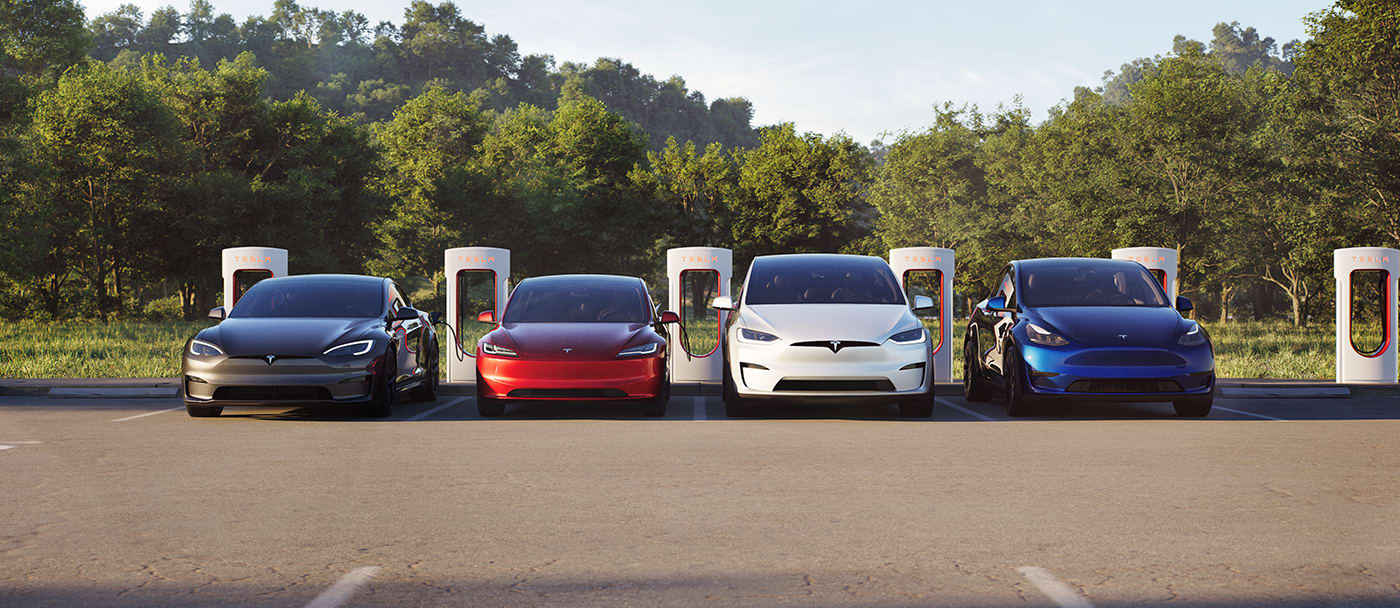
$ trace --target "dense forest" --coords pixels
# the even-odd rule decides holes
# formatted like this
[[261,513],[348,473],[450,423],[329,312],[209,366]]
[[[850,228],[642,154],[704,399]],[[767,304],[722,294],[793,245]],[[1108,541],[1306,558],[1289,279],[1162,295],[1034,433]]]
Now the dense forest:
[[616,58],[558,65],[547,55],[521,56],[509,35],[490,35],[452,4],[414,1],[397,25],[278,0],[271,14],[237,23],[202,0],[144,15],[132,5],[90,19],[73,0],[0,0],[0,222],[0,316],[44,318],[197,317],[217,300],[220,248],[255,244],[289,248],[295,272],[370,272],[401,278],[427,295],[442,293],[441,250],[466,244],[509,247],[517,276],[579,271],[659,275],[658,249],[687,244],[734,248],[740,272],[751,256],[777,252],[838,251],[881,255],[890,247],[933,244],[958,250],[958,292],[980,295],[1008,259],[1049,255],[1105,256],[1112,247],[1150,245],[1180,249],[1183,293],[1197,300],[1199,314],[1224,319],[1287,317],[1299,324],[1331,318],[1331,250],[1337,246],[1400,246],[1400,5],[1384,0],[1345,0],[1305,17],[1310,39],[1282,44],[1238,23],[1218,24],[1204,43],[1179,35],[1160,56],[1132,59],[1093,88],[1079,88],[1038,124],[1017,100],[991,110],[931,99],[931,126],[865,145],[846,136],[801,132],[794,124],[751,126],[752,106],[742,97],[708,101],[677,77],[661,81]]

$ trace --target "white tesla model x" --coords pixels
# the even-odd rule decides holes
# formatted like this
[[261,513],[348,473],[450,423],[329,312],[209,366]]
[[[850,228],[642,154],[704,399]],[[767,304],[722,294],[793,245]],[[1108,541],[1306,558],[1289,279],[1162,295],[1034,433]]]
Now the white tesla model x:
[[[723,339],[724,361],[723,394],[728,416],[751,416],[756,400],[828,400],[898,403],[903,417],[926,417],[932,413],[932,349],[929,334],[914,313],[892,270],[883,259],[866,256],[826,254],[793,254],[756,257],[752,262],[737,303],[727,296],[714,299],[714,308],[732,311]],[[927,296],[916,296],[913,308],[931,307],[934,303]]]

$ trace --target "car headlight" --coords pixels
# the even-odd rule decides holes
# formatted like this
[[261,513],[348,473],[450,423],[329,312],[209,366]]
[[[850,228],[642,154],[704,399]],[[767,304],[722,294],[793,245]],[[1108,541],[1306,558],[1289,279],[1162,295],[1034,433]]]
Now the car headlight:
[[889,337],[889,340],[897,344],[911,344],[922,343],[925,338],[925,330],[921,327],[897,333]]
[[216,356],[223,355],[224,351],[216,345],[209,342],[198,340],[192,340],[189,349],[190,353],[197,356]]
[[373,340],[368,339],[345,343],[334,346],[324,351],[322,355],[343,356],[359,356],[367,353],[373,348]]
[[1062,346],[1069,343],[1067,339],[1058,334],[1033,323],[1027,323],[1026,330],[1028,338],[1032,343],[1047,346]]
[[642,356],[654,354],[659,351],[659,343],[652,342],[647,344],[638,346],[631,347],[624,349],[618,353],[618,357],[627,357]]
[[1206,343],[1206,337],[1201,327],[1198,323],[1192,322],[1189,329],[1179,338],[1178,343],[1184,346],[1198,346]]
[[739,337],[741,341],[760,343],[770,343],[778,340],[777,336],[764,332],[744,328],[740,328],[739,333]]
[[489,355],[509,357],[518,357],[517,353],[514,350],[494,344],[490,342],[481,342],[481,348],[482,352]]

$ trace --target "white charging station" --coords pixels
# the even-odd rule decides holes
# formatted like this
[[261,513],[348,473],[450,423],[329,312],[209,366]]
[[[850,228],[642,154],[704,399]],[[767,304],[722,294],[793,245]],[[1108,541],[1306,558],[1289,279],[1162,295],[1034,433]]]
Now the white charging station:
[[935,308],[932,314],[926,314],[922,311],[916,312],[927,326],[929,318],[936,319],[936,327],[929,327],[933,345],[933,382],[948,382],[952,381],[953,341],[953,311],[952,302],[955,259],[953,249],[928,247],[908,247],[889,250],[889,262],[907,296],[911,301],[915,295],[927,295],[934,300]]
[[1152,247],[1115,248],[1111,253],[1111,259],[1137,261],[1147,268],[1162,285],[1170,300],[1174,302],[1179,293],[1178,268],[1178,251],[1172,248]]
[[1336,280],[1336,331],[1335,362],[1337,383],[1397,384],[1397,284],[1400,279],[1400,250],[1387,248],[1357,247],[1334,250],[1334,276]]
[[285,249],[266,247],[238,247],[222,249],[222,266],[224,305],[226,311],[231,311],[241,295],[254,284],[267,278],[288,276],[288,253]]
[[673,382],[692,382],[719,383],[722,377],[723,354],[718,349],[720,337],[729,313],[711,308],[713,298],[723,296],[731,297],[732,265],[732,253],[729,249],[710,247],[688,247],[667,249],[668,309],[677,313],[687,333],[683,339],[681,327],[670,327],[670,348],[671,378]]
[[510,252],[506,249],[486,247],[463,247],[444,250],[447,307],[445,321],[452,329],[447,334],[448,342],[447,356],[447,382],[475,382],[475,347],[478,338],[491,329],[491,325],[479,323],[477,319],[479,313],[490,310],[499,323],[507,301],[510,272]]

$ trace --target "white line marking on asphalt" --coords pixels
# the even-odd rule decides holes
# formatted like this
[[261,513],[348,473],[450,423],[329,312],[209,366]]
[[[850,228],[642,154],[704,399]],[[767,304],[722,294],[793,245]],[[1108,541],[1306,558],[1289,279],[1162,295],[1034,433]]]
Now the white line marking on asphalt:
[[0,450],[3,450],[12,449],[17,446],[9,445],[0,445]]
[[702,421],[707,420],[705,400],[704,396],[697,396],[693,397],[694,403],[693,416],[694,420]]
[[1091,602],[1076,590],[1056,577],[1048,571],[1042,568],[1028,566],[1017,569],[1029,582],[1061,608],[1094,608]]
[[358,568],[348,573],[305,606],[308,608],[337,608],[345,604],[357,591],[381,570],[378,566],[371,566]]
[[1223,407],[1218,405],[1213,407],[1213,409],[1229,412],[1242,415],[1250,416],[1263,419],[1277,421],[1288,421],[1284,419],[1250,412]]
[[935,398],[935,402],[936,402],[981,420],[986,421],[997,421],[997,419],[984,415],[965,407],[956,404],[942,398]]
[[468,399],[470,397],[460,397],[441,405],[405,419],[407,421],[417,421],[448,408],[456,405]]
[[144,413],[112,420],[112,422],[123,422],[164,413],[186,409],[182,406],[172,408]]
[[22,445],[37,444],[41,444],[41,441],[5,441],[0,443]]

